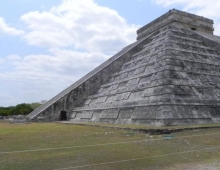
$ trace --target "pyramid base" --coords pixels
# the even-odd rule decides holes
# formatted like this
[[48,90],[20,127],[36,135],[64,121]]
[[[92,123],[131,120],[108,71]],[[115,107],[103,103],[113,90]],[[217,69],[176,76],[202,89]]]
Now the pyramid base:
[[118,108],[120,109],[112,108],[108,109],[86,110],[82,110],[74,111],[70,116],[70,121],[83,122],[92,122],[96,123],[98,122],[103,123],[126,124],[145,124],[159,126],[175,126],[179,125],[198,124],[203,124],[216,123],[220,122],[220,107],[216,106],[197,106],[193,105],[189,106],[179,105],[165,105],[161,106],[141,106],[129,108]]

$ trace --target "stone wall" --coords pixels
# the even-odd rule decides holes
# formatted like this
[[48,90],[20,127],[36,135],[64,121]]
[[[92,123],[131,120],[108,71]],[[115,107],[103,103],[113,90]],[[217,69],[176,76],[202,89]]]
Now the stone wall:
[[202,17],[192,14],[177,10],[173,9],[174,10],[171,10],[165,14],[153,21],[148,24],[137,30],[137,40],[142,38],[147,35],[160,28],[170,24],[173,22],[180,28],[195,29],[196,31],[205,32],[203,33],[213,34],[214,29],[213,26],[213,20],[212,20]]

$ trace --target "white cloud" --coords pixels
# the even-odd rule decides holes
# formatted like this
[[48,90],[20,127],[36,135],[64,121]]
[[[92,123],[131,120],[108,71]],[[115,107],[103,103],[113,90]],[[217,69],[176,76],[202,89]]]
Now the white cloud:
[[11,55],[7,56],[7,59],[12,60],[20,60],[22,58],[18,55],[14,54],[15,55]]
[[[51,55],[29,55],[22,58],[19,56],[10,56],[5,59],[5,64],[6,62],[8,68],[13,68],[10,70],[5,70],[0,68],[0,80],[4,83],[0,85],[3,91],[5,87],[9,90],[8,95],[13,93],[14,97],[12,101],[28,102],[40,101],[43,99],[49,99],[86,74],[101,63],[105,61],[109,57],[105,55],[100,53],[77,52],[68,50],[54,49],[50,50]],[[11,92],[9,86],[13,86],[11,88],[17,92]]]
[[3,64],[4,62],[4,61],[1,57],[0,59],[0,64]]
[[[3,64],[0,68],[0,75],[1,87],[6,94],[11,95],[13,94],[13,99],[10,103],[33,102],[40,101],[44,99],[48,100],[55,95],[76,81],[109,58],[109,56],[119,51],[126,45],[135,41],[136,35],[136,31],[139,26],[128,24],[125,19],[120,16],[115,10],[100,6],[92,0],[82,0],[78,1],[68,0],[63,0],[59,6],[52,8],[48,11],[41,12],[35,11],[24,14],[21,18],[22,22],[24,22],[27,30],[23,37],[26,42],[31,45],[44,47],[48,54],[35,54],[24,56],[12,54],[2,60]],[[0,105],[7,105],[7,103],[3,103],[1,102]]]
[[158,4],[167,7],[168,7],[172,5],[179,5],[183,6],[183,10],[186,11],[197,14],[198,15],[206,17],[214,20],[215,26],[214,24],[215,30],[215,34],[220,35],[220,17],[219,13],[220,7],[220,1],[218,0],[208,0],[210,1],[202,0],[153,0]]
[[13,98],[13,97],[8,94],[3,93],[5,92],[0,92],[0,97],[1,95],[0,102],[8,103],[10,106],[9,102],[10,103],[11,100],[12,102]]
[[8,66],[14,69],[10,70],[12,71],[4,72],[0,73],[0,78],[4,78],[7,81],[12,81],[26,84],[29,80],[32,84],[40,82],[57,81],[57,79],[65,79],[65,81],[70,82],[76,81],[76,78],[80,77],[107,59],[109,57],[99,53],[75,52],[74,51],[55,49],[51,50],[52,55],[32,55],[26,56],[22,58],[11,61],[11,57],[7,57],[8,61]]
[[92,0],[82,0],[78,1],[68,0],[63,0],[62,4],[56,7],[53,7],[50,11],[40,12],[36,11],[25,14],[20,18],[26,24],[30,31],[23,37],[29,44],[34,45],[51,48],[58,47],[65,47],[70,46],[87,51],[94,51],[108,53],[115,53],[124,46],[134,41],[136,36],[136,31],[139,26],[127,24],[125,19],[120,16],[117,12],[109,8],[100,6]]
[[24,34],[24,31],[20,30],[18,30],[15,28],[11,27],[5,23],[5,21],[1,16],[0,19],[0,34],[1,32],[8,35],[17,35],[15,36]]

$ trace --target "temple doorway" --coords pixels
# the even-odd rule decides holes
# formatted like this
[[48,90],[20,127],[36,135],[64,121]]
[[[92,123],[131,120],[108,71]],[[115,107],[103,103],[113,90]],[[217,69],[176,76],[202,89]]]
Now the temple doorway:
[[66,121],[67,119],[67,112],[65,111],[61,111],[60,113],[59,120],[62,121]]

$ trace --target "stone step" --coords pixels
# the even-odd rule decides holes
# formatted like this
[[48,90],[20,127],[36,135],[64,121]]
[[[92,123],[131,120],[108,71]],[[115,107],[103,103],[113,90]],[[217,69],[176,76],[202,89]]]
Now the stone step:
[[[156,55],[158,54],[153,55],[145,56],[146,57],[142,59],[144,60],[140,60],[137,62],[133,62],[132,64],[128,65],[126,65],[126,68],[121,70],[122,71],[112,74],[112,77],[116,77],[124,73],[127,73],[135,70],[138,69],[142,68],[143,66],[148,67],[149,67],[155,64],[157,62],[155,61],[159,61],[156,59],[160,57]],[[138,74],[140,73],[139,71],[141,70],[136,70],[138,71],[134,74]]]
[[204,45],[203,41],[202,40],[194,39],[196,38],[191,38],[183,36],[176,35],[175,33],[171,33],[173,34],[169,34],[169,36],[170,40],[179,41],[185,42],[186,41],[191,42],[195,42],[193,43]]
[[[181,78],[178,79],[174,78],[166,78],[166,77],[154,79],[148,80],[150,79],[145,80],[144,76],[143,79],[140,79],[138,84],[130,86],[131,85],[125,85],[122,87],[116,87],[114,90],[111,86],[110,88],[98,93],[94,95],[89,96],[88,99],[92,98],[96,98],[100,97],[113,95],[119,93],[131,92],[135,91],[144,90],[148,88],[155,88],[159,86],[172,85],[180,86],[182,82],[182,86],[187,86],[201,88],[212,88],[214,87],[210,85],[209,82],[213,82],[211,79],[211,81],[209,80],[206,82],[201,81],[200,79],[193,79],[194,78],[195,78],[195,75],[193,75],[192,79],[187,79]],[[218,85],[220,88],[220,83],[219,81],[214,84],[216,86]],[[199,78],[198,76],[197,78]],[[219,76],[218,79],[219,80]]]
[[195,43],[191,42],[185,42],[179,41],[169,40],[169,42],[166,42],[166,47],[173,47],[177,48],[190,50],[195,51],[197,51],[201,49],[205,50],[212,54],[216,52],[216,50],[210,47],[208,47],[204,45],[199,45]]
[[[184,94],[189,95],[189,93],[188,92],[190,92],[190,95],[195,96],[199,94],[200,93],[204,93],[204,91],[205,89],[207,93],[211,90],[212,95],[213,93],[212,91],[214,87],[210,86],[206,86],[202,84],[204,83],[198,83],[198,85],[190,83],[183,85],[177,84],[179,83],[173,83],[176,81],[174,81],[169,84],[167,83],[169,82],[164,79],[160,79],[160,81],[154,81],[159,83],[154,85],[153,83],[144,84],[130,87],[127,87],[127,86],[122,89],[119,89],[108,91],[104,93],[93,95],[88,97],[90,98],[87,99],[91,99],[102,98],[107,96],[111,96],[124,93],[134,92],[138,92],[138,94],[142,96],[141,94],[139,94],[140,91],[144,93],[143,95],[149,96],[156,94],[156,95],[161,94],[165,94],[171,93],[176,94]],[[161,86],[167,87],[165,86],[171,86],[174,88],[169,88],[165,89]],[[182,93],[179,92],[181,91],[177,89],[182,89],[182,92]],[[187,93],[187,90],[183,90],[184,89],[188,89],[188,91]],[[217,84],[220,85],[220,83]]]
[[188,38],[194,39],[198,39],[198,36],[194,33],[196,32],[193,32],[187,29],[182,29],[174,28],[174,26],[172,30],[171,28],[171,32],[175,34],[177,36]]
[[[181,60],[181,59],[191,61],[193,62],[193,59],[196,63],[197,62],[201,61],[199,62],[205,63],[206,60],[208,64],[217,65],[220,61],[220,57],[219,55],[203,54],[199,54],[191,51],[191,52],[184,50],[177,49],[173,49],[173,52],[171,48],[163,55],[169,56],[171,58]],[[165,59],[168,58],[167,56]],[[172,53],[170,52],[172,51]]]
[[[192,54],[196,54],[204,56],[206,56],[209,57],[207,56],[215,57],[219,58],[220,56],[217,54],[211,54],[205,50],[201,48],[202,49],[197,49],[197,51],[193,50],[188,50],[179,48],[171,47],[166,49],[166,54],[169,55],[174,55],[176,51],[182,52],[190,54],[190,53]],[[202,51],[199,51],[200,50]]]
[[[179,85],[182,83],[183,86],[201,87],[209,88],[213,88],[213,86],[211,86],[209,82],[213,82],[214,81],[209,81],[205,82],[198,80],[200,79],[196,80],[193,79],[189,81],[188,79],[180,79],[164,78],[160,78],[152,80],[145,80],[145,78],[144,76],[142,80],[141,78],[139,84],[131,86],[125,86],[120,88],[110,89],[103,90],[103,91],[94,95],[89,96],[89,98],[94,98],[100,96],[110,95],[121,92],[125,92],[131,90],[135,91],[137,89],[144,89],[156,86],[165,85]],[[214,86],[220,87],[220,83],[219,82],[215,82]]]
[[[135,62],[131,61],[130,61],[128,66],[128,62],[127,64],[126,62],[122,68],[122,71],[119,72],[112,75],[113,76],[117,76],[123,73],[129,72],[130,71],[136,69],[145,65],[146,65],[148,64],[144,62],[149,62],[150,65],[151,60],[155,61],[156,60],[158,62],[160,62],[160,60],[158,61],[158,55],[156,58],[157,53],[154,55],[148,55],[144,57],[143,56],[140,60],[136,61],[133,61]],[[188,60],[194,62],[198,62],[202,63],[201,60],[197,59],[199,60],[192,61],[194,60]],[[220,57],[218,56],[213,56],[216,57],[216,61],[220,61]],[[217,64],[213,62],[211,63],[207,63],[210,64],[217,65]],[[174,60],[176,59],[174,58],[170,58]],[[164,56],[163,60],[166,59]],[[204,55],[205,54],[201,55],[204,56]],[[174,49],[177,50],[179,49]],[[185,50],[180,50],[183,51]],[[206,54],[209,55],[211,54]],[[203,57],[206,58],[208,57]],[[205,64],[205,61],[204,62]],[[143,64],[144,63],[146,64]]]
[[129,101],[130,100],[122,101],[116,101],[111,103],[105,104],[107,103],[96,105],[87,106],[74,108],[73,112],[91,111],[100,110],[119,109],[142,107],[151,106],[195,106],[201,106],[216,107],[220,107],[220,103],[219,105],[220,100],[208,99],[201,100],[197,99],[190,98],[186,99],[182,99],[182,97],[175,97],[171,100],[170,98],[161,96],[152,96],[148,98],[150,99],[145,100],[141,99],[143,100]]
[[[157,95],[172,94],[183,95],[198,96],[196,88],[203,89],[201,88],[206,89],[208,90],[210,87],[209,88],[202,86],[190,86],[184,85],[186,86],[176,85],[167,85],[161,84],[163,85],[154,86],[148,87],[150,86],[145,86],[139,85],[130,87],[126,87],[122,89],[120,89],[108,91],[105,93],[98,94],[94,95],[88,97],[88,100],[93,99],[103,98],[110,96],[116,96],[117,94],[134,93],[138,93],[134,96],[137,96],[137,94],[144,97]],[[89,104],[89,102],[86,103]]]
[[[116,80],[120,80],[125,79],[129,75],[130,77],[132,73],[135,74],[139,74],[147,71],[145,70],[147,69],[149,73],[152,67],[153,70],[153,68],[157,70],[158,67],[162,67],[166,65],[184,67],[190,67],[186,65],[199,65],[197,66],[198,70],[200,66],[202,70],[207,71],[205,70],[217,71],[220,65],[218,63],[212,62],[206,62],[203,60],[199,59],[192,61],[194,60],[185,60],[183,56],[175,56],[175,59],[174,57],[166,56],[162,57],[160,56],[162,59],[157,60],[157,65],[155,65],[155,62],[151,62],[147,63],[148,62],[143,62],[136,66],[130,68],[125,71],[124,70],[117,73],[113,74],[109,83],[113,83],[115,79]],[[105,84],[101,86],[103,87],[107,86]],[[220,58],[218,58],[219,60],[220,62]],[[218,59],[214,60],[217,61],[217,60]],[[195,66],[194,68],[196,68]],[[108,84],[107,85],[108,87]]]
[[[135,63],[139,63],[141,59],[142,60],[145,59],[147,56],[148,58],[152,56],[152,55],[154,56],[161,51],[161,48],[163,48],[163,45],[152,42],[155,43],[155,44],[156,45],[152,46],[147,45],[147,47],[143,48],[140,52],[133,55],[133,59],[132,60],[125,63],[124,64],[122,68],[123,70],[127,68],[128,68],[128,66],[126,66],[132,63],[132,65],[135,61]],[[164,42],[161,43],[163,44],[167,43],[166,42],[165,38],[167,37],[164,37],[159,40]],[[156,42],[158,42],[157,40]]]
[[206,64],[206,65],[211,67],[212,66],[220,66],[220,56],[219,58],[215,58],[214,61],[205,61],[207,57],[201,56],[197,56],[197,59],[193,60],[187,56],[164,56],[163,59],[159,59],[158,62],[161,63],[167,62],[164,64],[166,64],[170,65],[168,64],[178,63],[176,64],[181,65],[181,62],[195,63],[202,64]]
[[[200,63],[181,60],[173,60],[172,62],[170,61],[164,60],[164,62],[158,62],[158,67],[154,67],[154,69],[148,70],[144,72],[137,74],[131,75],[130,73],[129,78],[125,78],[121,77],[117,79],[116,79],[110,83],[103,84],[101,87],[101,88],[105,88],[115,85],[125,82],[132,81],[131,84],[131,85],[139,83],[138,82],[138,80],[133,80],[143,77],[149,77],[158,72],[161,72],[165,70],[172,70],[184,73],[192,74],[191,73],[197,74],[201,74],[206,75],[213,76],[217,79],[220,74],[219,65],[205,65],[205,63]],[[207,70],[209,67],[210,72],[207,72]],[[187,78],[186,75],[185,78]],[[152,67],[153,69],[153,64]]]

